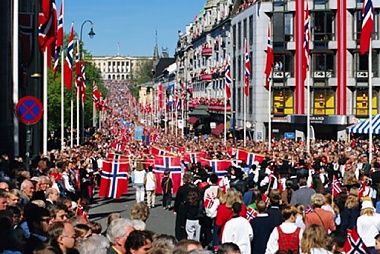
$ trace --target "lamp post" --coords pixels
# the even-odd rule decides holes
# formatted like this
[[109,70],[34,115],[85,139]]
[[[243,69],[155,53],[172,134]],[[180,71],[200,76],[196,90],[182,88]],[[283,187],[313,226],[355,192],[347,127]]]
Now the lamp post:
[[[79,132],[80,144],[84,144],[84,104],[82,100],[82,97],[83,87],[80,87],[79,97]],[[82,23],[80,31],[79,48],[79,58],[81,57],[82,49],[82,38],[83,28],[86,23],[90,23],[91,24],[91,28],[89,33],[88,34],[90,38],[92,38],[96,35],[95,34],[93,30],[94,25],[92,21],[90,20],[86,20]]]

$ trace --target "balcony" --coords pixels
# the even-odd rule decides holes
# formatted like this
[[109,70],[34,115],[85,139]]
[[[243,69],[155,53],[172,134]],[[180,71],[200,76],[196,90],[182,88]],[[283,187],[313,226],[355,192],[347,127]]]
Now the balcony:
[[273,74],[273,79],[280,79],[289,78],[290,76],[290,72],[284,72],[274,71]]

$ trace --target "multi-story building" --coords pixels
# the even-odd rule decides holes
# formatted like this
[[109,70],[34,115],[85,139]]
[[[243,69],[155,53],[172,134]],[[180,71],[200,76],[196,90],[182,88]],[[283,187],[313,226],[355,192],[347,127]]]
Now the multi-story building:
[[[362,21],[362,0],[322,0],[306,2],[302,0],[276,0],[274,1],[262,1],[250,4],[240,4],[238,0],[234,3],[227,1],[208,1],[195,22],[190,24],[187,33],[191,46],[186,50],[182,49],[188,57],[189,76],[184,78],[192,84],[194,98],[223,99],[224,91],[223,64],[227,56],[231,58],[232,88],[232,108],[236,115],[236,127],[245,125],[254,127],[253,136],[254,140],[264,140],[268,133],[268,123],[271,118],[273,135],[283,137],[285,133],[294,133],[298,130],[306,134],[307,109],[310,108],[310,122],[314,129],[316,138],[339,138],[346,135],[346,127],[361,118],[368,118],[370,110],[374,116],[379,111],[379,51],[380,47],[379,32],[379,2],[374,1],[374,28],[372,36],[372,73],[368,73],[368,55],[359,55],[359,45]],[[264,73],[266,56],[268,24],[272,32],[271,38],[274,54],[274,61],[270,92],[265,87],[266,78]],[[247,99],[246,122],[244,122],[243,94],[245,61],[244,42],[246,38],[248,46],[248,53],[251,65],[249,91]],[[307,4],[310,25],[309,58],[308,63],[303,56],[305,5]],[[372,77],[373,97],[368,99],[368,79]],[[310,67],[306,74],[301,71],[306,64]],[[369,100],[372,100],[373,108],[369,109]],[[215,75],[219,71],[220,75]]]
[[95,65],[101,72],[102,77],[104,81],[111,80],[128,80],[134,77],[139,74],[139,69],[145,62],[153,60],[153,57],[133,57],[123,56],[117,55],[119,56],[92,56],[92,60]]

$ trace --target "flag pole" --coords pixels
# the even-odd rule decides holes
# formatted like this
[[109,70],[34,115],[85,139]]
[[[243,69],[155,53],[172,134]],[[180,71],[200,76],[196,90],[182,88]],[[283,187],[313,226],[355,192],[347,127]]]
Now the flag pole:
[[[13,1],[13,27],[12,42],[13,46],[12,48],[13,70],[12,74],[13,82],[13,95],[12,93],[13,104],[16,105],[19,100],[19,1]],[[14,153],[15,159],[19,154],[19,121],[15,113],[13,116],[13,123],[14,127],[13,131]],[[26,158],[29,158],[30,155],[28,154],[30,147],[29,145],[27,150],[26,148],[27,155],[26,153]],[[29,164],[27,164],[27,169],[29,169]],[[28,163],[30,161],[25,161]]]
[[270,152],[272,148],[271,148],[272,130],[272,90],[273,74],[273,70],[271,73],[271,80],[269,81],[268,94],[269,95],[268,98],[268,152]]
[[47,64],[48,58],[47,50],[49,50],[49,47],[46,47],[43,56],[43,62],[44,66],[43,71],[43,117],[43,155],[47,155],[47,143],[48,129],[48,125],[47,116],[48,118],[47,109],[47,90],[48,81],[47,83],[48,73],[48,68]]
[[63,150],[64,146],[64,59],[63,48],[63,44],[60,50],[61,64],[61,151]]
[[244,107],[243,118],[243,123],[244,121],[243,125],[244,127],[243,131],[244,139],[242,140],[244,140],[243,144],[245,148],[246,146],[246,109],[247,97],[245,94],[243,102]]
[[224,96],[225,94],[224,99],[224,145],[226,145],[227,137],[226,123],[227,119],[227,108],[226,110],[227,102],[227,98],[226,91],[224,91]]
[[368,85],[369,89],[368,93],[369,101],[369,162],[371,163],[373,155],[373,140],[372,142],[373,136],[373,130],[372,111],[372,49],[371,51],[372,45],[372,40],[370,37],[369,44],[368,63]]
[[310,126],[310,108],[311,110],[310,103],[310,77],[309,68],[307,68],[306,77],[307,75],[307,153],[310,154]]

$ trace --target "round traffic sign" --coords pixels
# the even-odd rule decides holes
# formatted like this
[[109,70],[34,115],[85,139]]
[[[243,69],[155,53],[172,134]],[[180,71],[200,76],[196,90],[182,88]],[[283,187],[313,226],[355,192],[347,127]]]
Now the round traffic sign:
[[20,99],[16,105],[16,115],[19,120],[23,123],[27,125],[35,124],[36,123],[41,119],[43,111],[43,107],[42,104],[39,99],[33,96],[25,96]]

